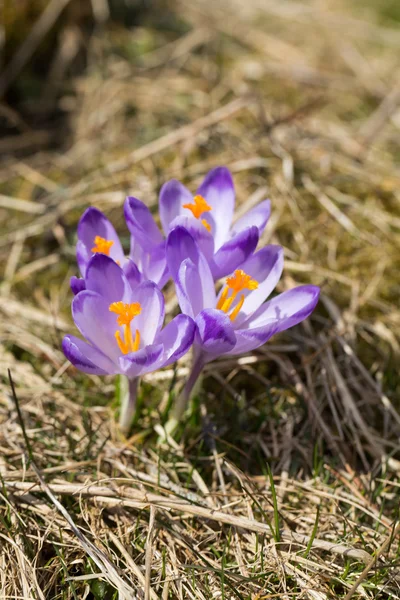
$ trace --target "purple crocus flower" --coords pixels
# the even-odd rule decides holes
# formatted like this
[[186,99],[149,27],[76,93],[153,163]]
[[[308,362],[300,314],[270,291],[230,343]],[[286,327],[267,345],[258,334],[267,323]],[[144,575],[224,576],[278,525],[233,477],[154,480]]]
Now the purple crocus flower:
[[188,231],[182,227],[176,227],[168,236],[166,253],[169,270],[174,280],[178,299],[182,312],[193,318],[196,324],[196,333],[194,342],[195,358],[192,374],[189,378],[180,401],[178,413],[184,408],[192,388],[204,364],[223,354],[235,355],[253,350],[267,342],[273,335],[299,323],[309,316],[316,306],[319,295],[319,288],[311,285],[304,285],[282,293],[266,302],[265,301],[274,289],[280,278],[283,267],[283,250],[280,246],[270,245],[253,254],[228,278],[217,295],[211,269],[198,244]]
[[[266,199],[238,220],[232,225],[235,201],[235,193],[232,177],[227,167],[217,167],[209,172],[198,189],[194,197],[185,186],[176,180],[169,181],[161,188],[159,200],[160,218],[165,237],[177,226],[184,226],[196,240],[208,262],[214,279],[226,276],[241,265],[254,251],[270,215],[270,202]],[[164,237],[154,220],[150,211],[142,202],[133,197],[127,197],[124,208],[127,225],[138,244],[147,252],[155,252],[162,258],[165,246]]]
[[[86,265],[85,280],[86,289],[76,295],[72,303],[72,314],[76,325],[86,341],[71,335],[65,336],[62,345],[64,353],[74,366],[85,373],[100,375],[113,374],[123,374],[130,380],[175,362],[191,347],[195,332],[195,324],[190,316],[182,314],[175,317],[166,327],[162,328],[164,317],[164,297],[155,283],[150,281],[141,282],[132,289],[128,278],[124,272],[112,258],[97,252]],[[130,407],[121,416],[121,427],[126,430],[129,426],[134,401],[131,397]]]
[[82,216],[78,224],[77,231],[78,240],[76,250],[77,260],[82,278],[73,276],[70,281],[72,292],[76,294],[85,289],[85,278],[88,265],[94,254],[102,254],[108,256],[121,266],[132,287],[136,287],[141,281],[149,280],[153,281],[162,288],[168,278],[165,263],[160,267],[160,260],[156,253],[150,254],[143,251],[141,246],[131,238],[131,252],[130,257],[126,257],[117,233],[111,223],[101,211],[93,207],[89,207]]

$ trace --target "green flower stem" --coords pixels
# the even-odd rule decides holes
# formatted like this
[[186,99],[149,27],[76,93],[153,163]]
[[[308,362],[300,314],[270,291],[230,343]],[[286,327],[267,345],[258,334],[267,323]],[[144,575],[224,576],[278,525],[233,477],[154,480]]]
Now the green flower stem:
[[128,379],[125,375],[120,375],[120,384],[119,391],[121,406],[119,423],[121,432],[125,435],[128,434],[135,414],[137,397],[139,378]]
[[171,417],[166,424],[165,429],[170,436],[175,431],[186,409],[192,395],[195,385],[198,381],[206,362],[203,354],[198,354],[194,359],[192,369],[178,398],[172,411]]

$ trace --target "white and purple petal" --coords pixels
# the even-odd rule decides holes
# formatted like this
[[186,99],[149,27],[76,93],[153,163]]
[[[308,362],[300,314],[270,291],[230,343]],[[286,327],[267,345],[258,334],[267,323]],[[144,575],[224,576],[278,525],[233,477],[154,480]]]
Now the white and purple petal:
[[182,312],[190,316],[195,317],[199,312],[205,308],[215,307],[216,297],[214,283],[208,263],[204,256],[199,249],[198,245],[188,231],[181,227],[177,227],[169,234],[167,242],[167,261],[169,270],[176,284],[176,291]]
[[[92,249],[95,245],[95,237],[99,236],[105,239],[113,242],[108,255],[114,260],[123,264],[124,258],[124,253],[118,236],[112,224],[101,211],[93,207],[89,207],[83,214],[78,224],[77,231],[78,241],[85,247],[86,255],[83,251],[82,247],[77,248],[77,253],[79,252],[80,258],[78,258],[78,263],[83,263],[86,256],[86,262],[93,254]],[[82,272],[83,277],[86,274]]]
[[141,244],[131,235],[131,246],[130,259],[136,264],[141,275],[141,281],[148,280],[154,281],[161,289],[165,285],[169,278],[169,273],[167,267],[165,252],[165,241],[148,249],[143,248]]
[[[278,283],[282,273],[284,260],[283,252],[283,248],[277,245],[268,245],[251,256],[242,264],[241,269],[258,282],[258,288],[254,290],[243,290],[238,297],[238,301],[242,294],[246,297],[240,312],[234,322],[235,329],[239,328],[242,323],[259,308],[260,305],[267,299]],[[234,308],[235,304],[231,306]]]
[[231,355],[236,355],[249,352],[258,348],[267,342],[277,331],[277,322],[271,322],[271,323],[262,327],[251,329],[245,329],[235,330],[236,340],[236,345],[227,353]]
[[146,279],[153,281],[162,289],[170,277],[167,265],[166,256],[165,241],[152,249],[151,252],[145,253],[142,256],[143,273]]
[[163,242],[163,237],[148,207],[141,201],[134,197],[127,197],[124,204],[124,213],[127,225],[133,237],[142,247],[145,251],[150,251],[156,246]]
[[200,250],[209,262],[212,262],[214,254],[214,239],[212,235],[200,220],[196,219],[192,216],[181,215],[174,219],[174,220],[171,224],[170,232],[177,227],[182,227],[191,235],[198,245]]
[[162,365],[162,361],[164,350],[163,344],[152,344],[144,347],[136,352],[133,352],[120,357],[119,362],[121,372],[130,378],[140,376],[157,369]]
[[146,281],[138,285],[131,296],[130,302],[139,302],[141,306],[141,312],[131,323],[131,327],[133,338],[136,330],[140,331],[141,341],[141,347],[153,344],[155,338],[162,326],[164,319],[164,299],[163,295],[156,284],[151,281]]
[[208,172],[204,180],[196,193],[203,196],[207,202],[211,207],[211,211],[204,214],[204,218],[210,223],[215,242],[215,249],[218,250],[228,239],[234,211],[235,197],[234,185],[230,171],[225,167],[217,167]]
[[258,229],[260,237],[261,236],[269,219],[271,211],[271,205],[270,200],[265,200],[250,210],[235,222],[231,229],[231,235],[235,235],[240,232],[249,227],[256,226]]
[[81,274],[83,278],[85,277],[87,265],[89,261],[93,254],[86,246],[82,241],[78,239],[76,246],[76,257],[78,266]]
[[133,290],[143,281],[143,277],[138,267],[132,259],[128,258],[123,266],[123,271],[126,278],[129,283],[131,290]]
[[83,278],[79,278],[73,275],[70,279],[70,288],[74,295],[78,295],[77,294],[85,289],[85,281]]
[[112,258],[103,254],[97,253],[92,256],[88,264],[85,277],[86,289],[97,293],[104,298],[105,302],[109,305],[114,302],[121,301],[128,302],[131,295],[131,287],[123,270]]
[[74,321],[81,334],[94,346],[112,361],[117,363],[120,352],[115,336],[116,329],[119,329],[123,333],[117,324],[117,316],[109,311],[109,303],[101,296],[96,292],[85,290],[76,295],[72,302],[72,313]]
[[98,349],[92,346],[86,342],[72,335],[66,335],[63,340],[62,345],[63,352],[68,360],[78,369],[86,373],[98,375],[115,374],[118,370],[116,365]]
[[182,208],[184,204],[189,204],[193,203],[193,196],[185,186],[174,178],[164,184],[160,190],[159,203],[160,219],[165,235],[167,236],[171,228],[172,221],[177,217],[181,215],[189,215],[189,209]]
[[216,309],[207,309],[199,313],[196,319],[196,327],[195,344],[199,346],[208,356],[207,360],[211,360],[217,356],[229,352],[235,346],[236,340],[236,336],[229,317],[221,311]]
[[164,347],[163,366],[166,366],[174,362],[180,358],[189,350],[193,343],[196,329],[195,321],[188,316],[183,314],[179,314],[162,330],[156,338],[156,343],[162,343]]
[[211,264],[211,268],[214,279],[218,279],[226,276],[232,273],[235,269],[240,268],[243,263],[254,251],[257,245],[259,238],[258,228],[254,226],[246,229],[238,234],[227,242],[217,251]]
[[261,305],[242,325],[242,329],[258,329],[264,327],[269,327],[272,323],[276,323],[276,332],[280,332],[296,325],[308,317],[313,311],[318,301],[320,291],[319,287],[311,285],[304,285],[282,293],[269,301]]

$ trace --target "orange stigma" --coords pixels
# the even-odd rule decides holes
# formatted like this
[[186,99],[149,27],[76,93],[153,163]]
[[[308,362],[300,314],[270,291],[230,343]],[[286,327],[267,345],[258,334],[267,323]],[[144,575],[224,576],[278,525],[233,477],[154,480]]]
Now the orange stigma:
[[135,352],[139,349],[140,341],[140,334],[139,330],[136,330],[135,339],[133,339],[130,326],[131,322],[136,316],[140,314],[142,309],[140,303],[125,303],[120,301],[118,302],[114,302],[109,305],[109,311],[118,315],[117,324],[124,327],[124,339],[121,338],[121,334],[118,329],[115,333],[115,337],[118,344],[119,348],[123,354],[127,354],[130,352]]
[[[226,313],[229,311],[235,298],[237,297],[238,293],[246,289],[252,291],[258,288],[258,282],[242,270],[235,270],[234,274],[226,279],[226,286],[223,290],[217,304],[216,308],[221,310]],[[246,296],[243,293],[239,301],[229,316],[232,321],[237,317],[243,305]],[[232,294],[228,297],[230,289]]]
[[101,253],[106,255],[109,256],[110,250],[114,243],[114,241],[105,239],[100,236],[95,236],[94,242],[95,246],[90,250],[94,253]]
[[[203,196],[197,194],[194,198],[194,203],[190,204],[186,204],[182,205],[184,209],[185,208],[189,209],[193,215],[196,219],[200,219],[203,213],[208,212],[212,210],[208,203],[206,201]],[[201,219],[201,222],[204,226],[210,233],[211,227],[209,223],[205,219]]]
[[253,290],[258,289],[258,283],[256,280],[252,279],[250,275],[246,274],[243,270],[235,270],[233,276],[227,278],[227,284],[228,288],[232,289],[236,294],[244,289]]

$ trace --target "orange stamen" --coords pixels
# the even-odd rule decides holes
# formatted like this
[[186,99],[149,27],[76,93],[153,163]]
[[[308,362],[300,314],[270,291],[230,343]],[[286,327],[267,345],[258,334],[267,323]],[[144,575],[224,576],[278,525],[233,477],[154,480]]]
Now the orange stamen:
[[229,292],[229,288],[227,287],[225,287],[222,291],[221,295],[218,301],[216,308],[221,310],[227,297]]
[[227,286],[237,293],[243,290],[243,289],[254,290],[258,288],[258,283],[256,280],[252,279],[250,275],[246,274],[243,270],[235,270],[233,276],[227,278]]
[[110,250],[114,243],[114,241],[105,239],[100,236],[95,236],[94,242],[95,246],[90,250],[94,253],[101,253],[106,255],[109,256]]
[[140,331],[136,329],[135,338],[133,341],[132,333],[130,325],[132,320],[141,313],[141,307],[140,303],[132,303],[128,304],[121,301],[110,304],[109,309],[112,312],[118,315],[117,322],[119,326],[124,327],[124,339],[122,339],[120,330],[115,331],[115,337],[118,344],[119,348],[124,355],[130,352],[135,352],[139,349],[140,343]]
[[206,201],[201,195],[195,195],[193,204],[184,204],[183,207],[189,209],[192,213],[195,218],[199,219],[203,213],[211,211],[211,208]]
[[[203,196],[197,194],[194,198],[194,204],[187,203],[181,206],[190,210],[196,219],[200,219],[200,218],[204,212],[208,212],[212,210],[211,206],[207,203]],[[201,222],[204,226],[210,233],[211,227],[209,223],[205,219],[201,219]]]
[[125,325],[129,325],[133,318],[141,313],[141,307],[140,303],[134,303],[128,304],[121,301],[110,304],[109,308],[110,312],[112,312],[118,315],[117,323],[121,326]]
[[208,232],[211,232],[211,226],[205,219],[201,219],[201,222],[205,228],[206,228]]
[[[243,291],[245,289],[252,291],[258,288],[258,282],[242,270],[236,270],[233,275],[226,280],[226,286],[223,290],[217,304],[216,308],[226,313],[229,311],[239,292]],[[230,319],[233,321],[238,315],[242,307],[245,300],[245,296],[244,293],[230,315]],[[228,297],[230,289],[231,292],[230,296]]]
[[231,321],[234,321],[238,315],[243,305],[245,298],[244,294],[243,293],[238,303],[233,310],[229,317]]

